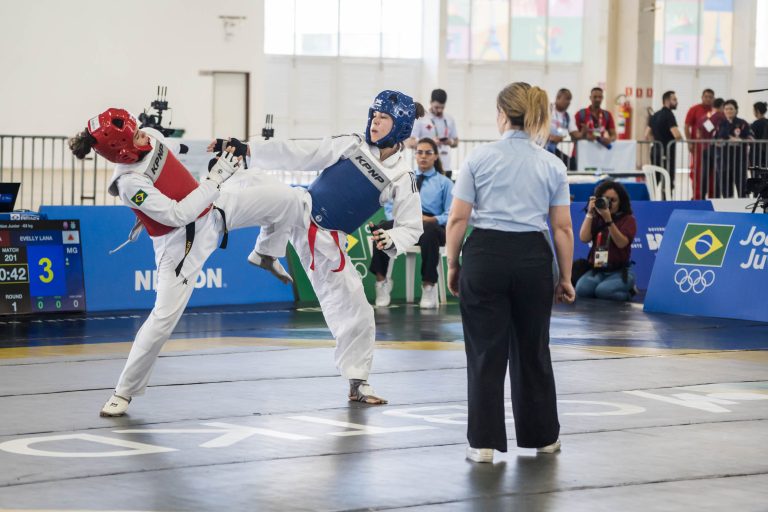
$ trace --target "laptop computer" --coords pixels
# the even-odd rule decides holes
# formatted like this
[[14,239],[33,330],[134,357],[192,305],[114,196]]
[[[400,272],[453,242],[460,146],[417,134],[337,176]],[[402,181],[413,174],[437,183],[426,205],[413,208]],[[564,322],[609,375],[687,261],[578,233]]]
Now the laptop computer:
[[13,212],[15,204],[21,183],[0,183],[0,213]]

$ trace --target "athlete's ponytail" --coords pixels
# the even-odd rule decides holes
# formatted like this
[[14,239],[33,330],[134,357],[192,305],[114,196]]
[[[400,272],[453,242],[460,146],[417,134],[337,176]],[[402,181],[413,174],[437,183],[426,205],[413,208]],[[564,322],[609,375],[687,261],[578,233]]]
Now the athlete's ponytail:
[[89,154],[93,146],[97,141],[86,129],[69,139],[68,144],[70,149],[76,158],[81,160],[85,158],[85,156]]

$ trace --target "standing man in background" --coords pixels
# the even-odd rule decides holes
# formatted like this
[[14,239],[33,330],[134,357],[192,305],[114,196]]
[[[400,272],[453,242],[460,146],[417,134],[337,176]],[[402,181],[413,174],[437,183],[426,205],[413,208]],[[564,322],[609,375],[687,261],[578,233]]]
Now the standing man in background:
[[[713,105],[715,94],[713,90],[708,88],[702,92],[701,103],[691,107],[687,113],[685,120],[685,140],[711,139],[717,128],[710,118],[715,112]],[[712,166],[707,152],[704,144],[694,143],[688,145],[691,153],[691,177],[693,190],[692,199],[704,199],[706,195],[706,188],[713,189],[713,182],[709,188],[702,181],[703,168]]]
[[[663,107],[651,116],[645,131],[645,139],[649,141],[657,141],[661,144],[654,144],[651,149],[651,158],[652,164],[667,169],[670,177],[670,186],[674,191],[675,177],[675,144],[669,145],[669,142],[682,140],[682,136],[679,130],[675,116],[673,111],[677,108],[678,102],[674,91],[667,91],[662,95]],[[669,200],[672,198],[664,198]]]
[[572,133],[577,131],[575,123],[567,111],[571,103],[572,98],[572,94],[570,90],[566,88],[561,88],[556,95],[555,101],[550,104],[550,132],[546,147],[547,151],[553,153],[565,163],[567,168],[571,170],[576,170],[575,160],[564,153],[558,148],[558,144],[563,141]]
[[577,159],[576,151],[577,145],[576,141],[583,140],[595,141],[610,149],[612,144],[616,139],[616,132],[614,119],[610,112],[601,108],[604,96],[603,88],[595,87],[591,90],[590,97],[590,106],[589,106],[578,111],[575,116],[576,131],[571,133],[571,137],[574,142],[574,146],[572,154],[572,158]]
[[444,114],[445,105],[447,101],[447,92],[442,89],[434,89],[431,94],[429,113],[415,122],[411,136],[405,144],[410,148],[415,148],[417,141],[423,138],[432,138],[439,147],[439,157],[447,176],[450,177],[450,173],[453,169],[452,164],[450,150],[458,146],[459,141],[454,119],[450,116]]
[[580,139],[584,139],[592,141],[596,141],[608,147],[616,140],[616,133],[614,120],[612,114],[607,110],[601,108],[604,96],[603,88],[595,87],[591,90],[590,97],[590,106],[578,111],[575,117],[576,128],[578,132],[575,136]]

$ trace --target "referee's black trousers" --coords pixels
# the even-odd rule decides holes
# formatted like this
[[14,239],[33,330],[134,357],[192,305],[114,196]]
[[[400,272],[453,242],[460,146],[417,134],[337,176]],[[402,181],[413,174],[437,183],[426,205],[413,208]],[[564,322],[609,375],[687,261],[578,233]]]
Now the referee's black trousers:
[[507,364],[510,372],[512,405],[517,445],[526,448],[544,447],[558,440],[560,427],[557,413],[555,384],[549,349],[549,329],[554,290],[551,247],[541,232],[515,233],[491,230],[475,229],[463,247],[463,264],[460,275],[460,305],[464,331],[468,378],[468,442],[473,448],[491,448],[504,452],[508,450],[505,422],[504,386]]

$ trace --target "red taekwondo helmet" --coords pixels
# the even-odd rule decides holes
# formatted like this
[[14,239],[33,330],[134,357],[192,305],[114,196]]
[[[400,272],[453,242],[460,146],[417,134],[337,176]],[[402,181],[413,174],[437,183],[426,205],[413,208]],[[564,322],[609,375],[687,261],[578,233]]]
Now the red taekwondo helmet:
[[98,116],[89,120],[87,128],[89,133],[96,139],[96,143],[92,146],[96,153],[108,160],[115,163],[129,164],[137,161],[142,157],[142,153],[153,149],[149,145],[138,147],[134,145],[133,137],[137,129],[136,119],[127,111],[123,109],[109,108]]

